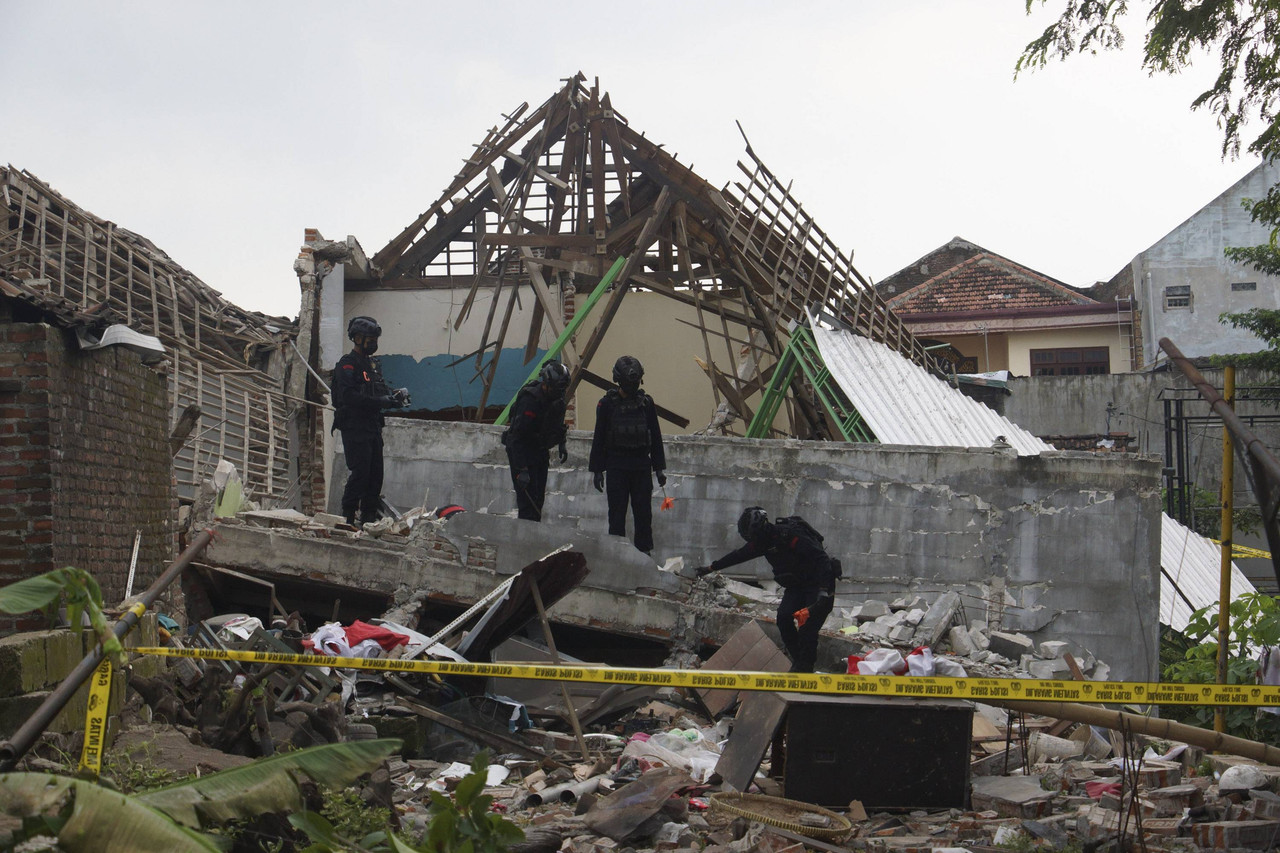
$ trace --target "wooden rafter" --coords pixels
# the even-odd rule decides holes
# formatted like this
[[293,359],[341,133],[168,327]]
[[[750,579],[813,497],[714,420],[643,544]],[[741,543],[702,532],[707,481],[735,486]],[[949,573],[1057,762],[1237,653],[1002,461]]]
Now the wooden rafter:
[[[591,289],[618,256],[627,262],[587,341],[565,353],[576,383],[589,367],[628,288],[640,288],[694,307],[716,403],[727,399],[747,421],[747,398],[757,390],[785,348],[789,324],[816,310],[888,345],[925,367],[935,368],[930,357],[864,278],[748,145],[741,180],[718,190],[661,146],[632,127],[614,107],[610,95],[578,74],[531,114],[522,106],[488,134],[438,200],[373,258],[388,286],[456,280],[454,245],[473,258],[472,287],[455,322],[460,328],[480,287],[495,288],[489,319],[474,352],[487,388],[509,333],[507,320],[521,289],[533,295],[532,320],[519,334],[526,363],[535,357],[544,332],[557,336],[565,325],[557,294]],[[822,435],[824,427],[803,376],[793,380],[787,403],[791,435]],[[723,339],[732,372],[716,369],[711,338]],[[509,287],[500,321],[497,289]]]

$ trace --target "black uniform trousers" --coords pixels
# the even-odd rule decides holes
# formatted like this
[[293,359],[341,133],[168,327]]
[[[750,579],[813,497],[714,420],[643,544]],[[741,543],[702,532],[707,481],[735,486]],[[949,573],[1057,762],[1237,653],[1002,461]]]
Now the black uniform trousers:
[[532,452],[525,452],[520,455],[521,459],[528,461],[529,484],[523,487],[517,480],[519,470],[516,459],[508,447],[511,478],[516,497],[518,518],[536,521],[541,521],[549,466],[549,455],[548,451]]
[[[834,603],[833,596],[825,596],[815,605],[822,587],[805,585],[786,588],[777,611],[777,626],[786,650],[792,661],[791,672],[813,672],[816,664],[819,632],[823,624],[832,611]],[[797,629],[794,620],[795,612],[809,606],[809,617],[803,626]]]
[[381,432],[371,432],[360,430],[341,430],[344,454],[349,473],[342,497],[341,506],[345,517],[352,518],[359,514],[361,522],[376,521],[380,514],[381,496],[384,475],[383,454],[383,440]]
[[639,550],[648,554],[653,548],[652,517],[652,498],[653,484],[651,472],[648,467],[638,470],[611,468],[606,469],[606,490],[609,530],[610,535],[626,536],[626,508],[630,505],[634,526],[634,545]]

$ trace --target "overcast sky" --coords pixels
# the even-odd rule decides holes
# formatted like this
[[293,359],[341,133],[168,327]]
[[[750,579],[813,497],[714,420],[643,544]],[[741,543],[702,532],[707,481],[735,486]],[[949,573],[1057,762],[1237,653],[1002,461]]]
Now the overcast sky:
[[32,172],[87,210],[145,236],[204,281],[244,308],[294,317],[299,297],[292,265],[307,226],[334,240],[353,234],[372,255],[434,201],[490,127],[522,102],[537,106],[577,70],[599,81],[622,116],[718,187],[736,176],[744,145],[733,121],[740,120],[758,154],[866,276],[879,280],[958,235],[1074,286],[1106,278],[1257,165],[1252,158],[1223,162],[1214,116],[1188,108],[1214,72],[1210,61],[1182,76],[1149,78],[1140,69],[1142,10],[1131,23],[1126,53],[1081,58],[1012,80],[1019,50],[1055,16],[1054,5],[1026,17],[1021,0],[848,0],[844,2],[448,3],[414,2],[133,2],[0,0],[0,79],[4,84],[0,161]]

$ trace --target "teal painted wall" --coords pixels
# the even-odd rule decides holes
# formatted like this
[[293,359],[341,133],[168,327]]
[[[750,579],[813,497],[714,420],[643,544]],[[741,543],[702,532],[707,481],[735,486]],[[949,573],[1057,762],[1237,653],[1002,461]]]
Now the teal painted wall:
[[[384,377],[391,388],[408,388],[412,399],[411,411],[436,411],[457,407],[473,407],[478,405],[483,388],[482,376],[476,374],[475,360],[471,357],[451,367],[458,355],[441,354],[419,359],[406,355],[386,354],[379,355]],[[532,362],[523,363],[523,348],[508,348],[501,351],[493,387],[487,400],[488,406],[505,406],[515,395],[546,350],[538,350]]]

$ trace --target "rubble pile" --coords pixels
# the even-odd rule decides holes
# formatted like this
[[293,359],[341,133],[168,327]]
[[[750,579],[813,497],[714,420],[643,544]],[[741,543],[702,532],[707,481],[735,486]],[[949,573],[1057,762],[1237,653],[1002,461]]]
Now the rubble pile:
[[[147,756],[177,778],[307,746],[379,738],[399,739],[399,751],[359,785],[359,799],[390,814],[393,826],[413,838],[426,829],[431,791],[449,793],[479,754],[490,756],[484,794],[527,835],[518,852],[616,850],[732,851],[1006,849],[1143,846],[1146,850],[1266,849],[1280,839],[1280,769],[1148,737],[968,702],[682,688],[432,675],[174,657],[155,677],[134,676],[116,751]],[[296,612],[264,622],[247,614],[225,613],[203,619],[183,633],[172,623],[167,642],[182,647],[411,660],[581,663],[556,651],[543,611],[585,577],[581,555],[563,548],[509,577],[455,621],[430,637],[416,630],[404,601],[380,618],[307,626]],[[1069,640],[1040,641],[966,617],[959,593],[912,595],[838,606],[826,636],[841,672],[1105,680],[1109,667]],[[753,616],[706,662],[675,632],[666,666],[767,672],[786,670],[788,661],[772,638],[772,591],[718,576],[686,582],[687,634],[697,636],[697,612],[726,607]],[[353,530],[339,519],[250,510],[237,522],[288,529],[298,536],[409,539],[422,519],[441,525],[422,510]],[[890,795],[889,773],[954,782],[941,805]],[[79,751],[73,737],[52,735],[25,759],[28,769],[52,769],[51,758]],[[790,721],[819,709],[837,722],[820,730],[821,756]],[[797,775],[824,774],[808,800],[799,800]],[[840,799],[851,778],[867,793]],[[898,719],[918,728],[904,738]],[[538,608],[520,598],[532,588]]]

